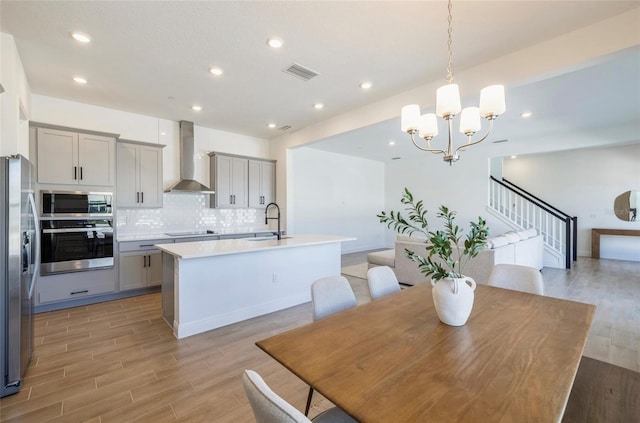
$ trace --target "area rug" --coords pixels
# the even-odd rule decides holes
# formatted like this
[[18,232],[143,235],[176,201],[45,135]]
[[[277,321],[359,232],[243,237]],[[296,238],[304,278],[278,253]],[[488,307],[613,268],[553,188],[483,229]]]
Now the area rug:
[[367,279],[368,263],[365,262],[360,264],[347,266],[341,268],[341,274],[354,277],[363,279]]

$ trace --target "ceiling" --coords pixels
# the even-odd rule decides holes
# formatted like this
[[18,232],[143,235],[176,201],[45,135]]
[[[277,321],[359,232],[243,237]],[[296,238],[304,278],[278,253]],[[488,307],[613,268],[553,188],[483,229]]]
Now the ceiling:
[[[280,128],[288,124],[290,133],[370,103],[444,77],[446,65],[446,1],[378,1],[374,2],[270,1],[0,1],[0,31],[13,35],[33,93],[172,120],[188,120],[202,126],[268,139],[284,134]],[[453,5],[453,57],[454,73],[640,6],[637,1],[455,1]],[[564,125],[580,118],[580,124],[593,124],[593,113],[615,120],[628,119],[618,99],[608,114],[582,95],[577,105],[575,95],[596,88],[591,78],[606,71],[602,95],[638,88],[638,49],[605,68],[583,69],[575,79],[565,80],[562,76],[550,81],[555,84],[572,84],[569,90],[552,98],[540,95],[543,81],[511,90],[507,95],[508,107],[514,114],[497,119],[496,126],[524,130],[515,113],[520,107],[535,107],[537,116],[548,118],[551,113],[560,113]],[[369,158],[388,159],[387,141],[399,137],[398,122],[387,121],[362,130],[378,135],[383,147]],[[307,82],[281,71],[296,61],[320,74]],[[92,42],[83,46],[70,37],[72,30],[90,34]],[[266,46],[267,37],[279,37],[285,44],[278,50]],[[364,147],[355,143],[344,153],[361,155]],[[220,66],[225,72],[217,78],[207,71],[212,66]],[[328,141],[327,148],[343,149],[338,137]],[[638,102],[627,98],[628,103],[638,120]],[[635,66],[629,76],[621,74],[619,66]],[[89,81],[81,86],[71,80],[78,74]],[[365,91],[358,86],[362,81],[372,81],[373,87]],[[190,109],[195,103],[203,108],[198,113]],[[496,136],[513,137],[512,133],[496,132]],[[313,109],[316,102],[325,104],[322,110]]]
[[[549,78],[508,89],[506,93],[507,111],[496,119],[493,131],[484,143],[508,141],[510,145],[516,144],[537,143],[547,138],[555,139],[558,149],[574,148],[580,145],[590,145],[584,141],[592,137],[602,137],[607,144],[640,143],[640,46],[616,54],[590,66]],[[400,130],[400,117],[362,128],[346,132],[309,144],[313,148],[380,161],[387,161],[399,158],[403,159],[424,154],[413,146],[408,135]],[[432,141],[433,148],[446,148],[446,123],[439,119],[439,136]],[[459,121],[455,119],[454,124],[454,147],[467,141],[458,131]],[[464,107],[478,102],[477,97],[472,99],[461,99]],[[487,128],[487,122],[483,120],[483,131],[472,138],[477,140]],[[510,151],[526,151],[531,149],[522,145]],[[532,116],[524,118],[520,115],[525,112],[530,112]],[[426,146],[425,142],[416,136],[416,141]]]

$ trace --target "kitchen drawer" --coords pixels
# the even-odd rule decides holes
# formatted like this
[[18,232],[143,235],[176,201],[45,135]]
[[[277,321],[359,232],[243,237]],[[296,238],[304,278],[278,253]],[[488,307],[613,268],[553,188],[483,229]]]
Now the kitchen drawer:
[[150,250],[156,250],[155,244],[164,244],[173,243],[175,240],[166,238],[164,239],[155,239],[139,241],[127,241],[118,243],[119,252],[141,251]]
[[107,293],[115,291],[115,280],[96,280],[91,278],[91,271],[86,272],[79,272],[76,274],[69,274],[71,277],[64,279],[58,279],[54,281],[50,278],[40,278],[38,289],[38,301],[40,304],[55,301],[70,300]]

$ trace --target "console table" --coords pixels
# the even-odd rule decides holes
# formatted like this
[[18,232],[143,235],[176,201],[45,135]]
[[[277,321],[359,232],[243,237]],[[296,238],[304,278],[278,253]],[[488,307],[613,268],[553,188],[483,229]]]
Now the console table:
[[592,228],[591,256],[591,258],[600,258],[600,236],[604,235],[635,236],[640,237],[640,230],[613,229]]

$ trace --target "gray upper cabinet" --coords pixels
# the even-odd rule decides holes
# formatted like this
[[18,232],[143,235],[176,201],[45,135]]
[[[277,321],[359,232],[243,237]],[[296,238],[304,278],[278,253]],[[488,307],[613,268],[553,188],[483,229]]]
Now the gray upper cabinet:
[[249,160],[245,158],[215,153],[210,153],[210,182],[211,188],[216,192],[211,197],[211,207],[220,208],[248,208],[248,164]]
[[275,201],[275,162],[273,161],[250,159],[249,162],[248,174],[249,208],[263,208],[268,204]]
[[43,128],[37,128],[37,159],[38,183],[105,186],[113,186],[115,181],[115,138],[106,136],[87,134],[63,130]]
[[117,206],[127,208],[155,208],[162,207],[163,194],[162,151],[162,145],[127,142],[117,142]]

